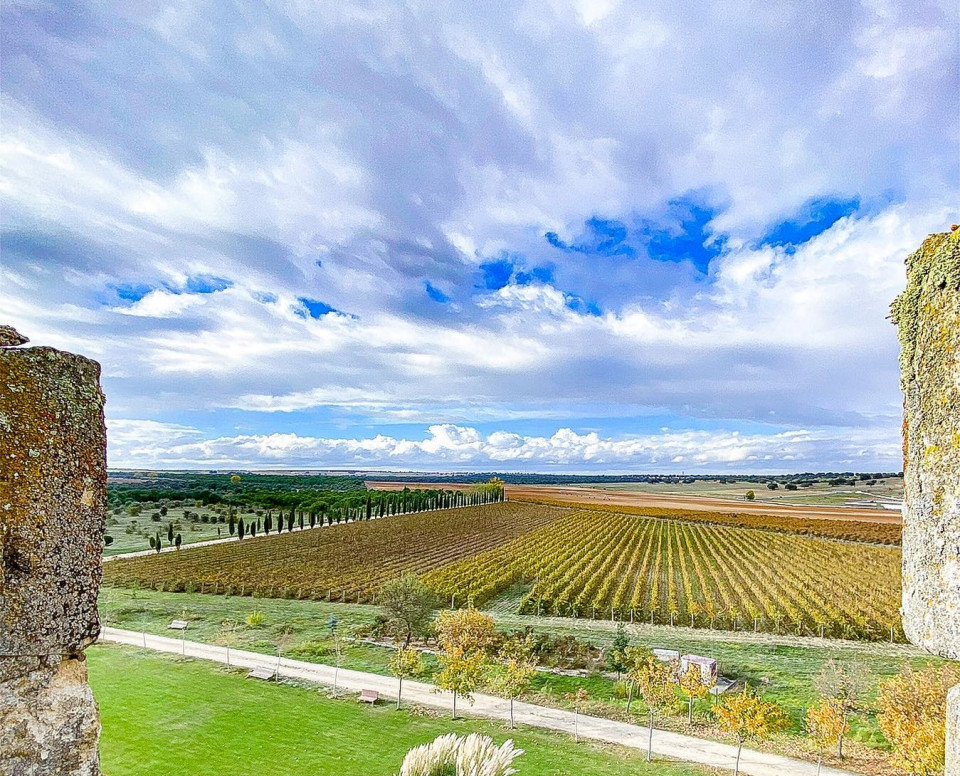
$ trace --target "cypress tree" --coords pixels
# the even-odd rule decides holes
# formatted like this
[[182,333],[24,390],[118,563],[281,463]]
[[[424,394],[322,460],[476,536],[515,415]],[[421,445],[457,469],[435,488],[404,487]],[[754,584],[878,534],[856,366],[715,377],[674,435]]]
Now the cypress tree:
[[245,528],[244,523],[242,518],[240,518],[237,525],[237,530],[238,538],[242,540],[245,534]]
[[230,535],[233,536],[235,532],[236,527],[234,518],[231,512],[229,517],[228,526]]
[[168,524],[167,537],[168,541],[172,543],[174,539],[174,535],[173,526],[172,522]]

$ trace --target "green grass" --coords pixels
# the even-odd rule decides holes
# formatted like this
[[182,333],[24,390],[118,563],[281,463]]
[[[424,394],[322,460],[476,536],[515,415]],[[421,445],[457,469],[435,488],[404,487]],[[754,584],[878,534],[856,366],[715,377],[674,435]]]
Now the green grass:
[[[149,550],[149,538],[159,530],[164,548],[171,545],[168,539],[168,525],[173,522],[175,534],[180,533],[184,545],[212,539],[225,538],[230,535],[227,523],[207,522],[184,519],[184,512],[188,511],[192,514],[207,515],[209,520],[217,520],[218,514],[213,507],[170,507],[165,515],[159,515],[158,508],[143,508],[138,515],[131,515],[119,508],[111,509],[107,516],[106,532],[114,541],[104,549],[104,555],[108,556],[122,553]],[[253,512],[238,514],[245,522],[258,519]],[[160,520],[151,519],[156,513]]]
[[[337,616],[342,635],[371,624],[380,611],[374,606],[291,600],[160,592],[103,587],[100,594],[100,611],[104,624],[162,635],[177,635],[166,628],[173,618],[188,619],[187,639],[216,644],[225,644],[224,620],[238,623],[231,646],[274,655],[281,639],[285,656],[327,664],[334,661],[327,623],[332,613]],[[909,646],[846,642],[817,646],[796,646],[752,639],[753,634],[714,633],[680,628],[651,628],[644,626],[632,632],[630,643],[710,656],[719,661],[722,675],[746,680],[759,689],[766,698],[782,705],[792,717],[791,733],[800,736],[805,709],[817,698],[813,680],[831,658],[840,662],[863,661],[877,681],[897,674],[906,661],[917,667],[935,661]],[[584,677],[542,673],[535,678],[534,702],[557,707],[570,706],[564,696],[583,685],[592,697],[591,713],[625,719],[625,701],[613,680],[599,674]],[[613,637],[613,623],[593,621],[494,614],[501,628],[518,629],[527,626],[556,636],[571,635],[600,646],[608,646]],[[390,650],[380,647],[348,642],[343,652],[343,667],[387,675]],[[855,716],[850,738],[872,747],[885,746],[872,713]],[[708,737],[716,732],[704,727],[709,717],[709,701],[700,701],[697,706],[701,722],[693,734]],[[687,733],[684,715],[665,718],[666,727]],[[262,627],[245,626],[245,616],[256,609],[264,614]],[[634,721],[643,722],[643,704],[633,705]],[[427,655],[427,680],[436,663]]]
[[209,663],[153,654],[131,648],[97,646],[87,651],[91,685],[100,707],[103,729],[100,745],[103,771],[114,776],[174,776],[178,774],[203,774],[207,776],[288,776],[334,774],[341,776],[388,776],[397,772],[406,750],[444,733],[479,732],[491,735],[498,744],[510,737],[526,752],[516,763],[519,776],[628,776],[704,776],[708,771],[684,764],[664,762],[644,763],[642,753],[623,748],[587,743],[575,744],[568,736],[527,728],[509,732],[504,725],[466,718],[455,722],[432,714],[397,711],[388,703],[371,708],[354,700],[332,700],[314,689],[285,684],[270,684],[245,680],[244,674]]

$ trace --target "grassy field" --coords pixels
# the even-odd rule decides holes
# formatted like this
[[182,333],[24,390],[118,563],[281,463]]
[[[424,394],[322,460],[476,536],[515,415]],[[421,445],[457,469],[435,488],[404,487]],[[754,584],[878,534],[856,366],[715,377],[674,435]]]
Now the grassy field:
[[448,732],[490,734],[498,744],[509,737],[526,752],[516,763],[519,776],[625,776],[641,772],[650,776],[705,776],[709,771],[685,765],[663,762],[643,763],[641,753],[616,747],[574,742],[565,735],[521,728],[509,733],[502,725],[464,718],[455,722],[423,712],[396,711],[386,703],[373,708],[350,700],[331,700],[315,690],[284,683],[270,684],[245,680],[244,674],[201,661],[184,660],[128,648],[97,646],[87,651],[91,685],[100,707],[103,729],[100,745],[103,771],[114,776],[174,776],[181,774],[245,776],[333,776],[389,776],[397,772],[406,750]]
[[[226,644],[225,620],[240,624],[229,638],[232,646],[274,655],[282,640],[284,655],[319,663],[333,663],[327,623],[331,614],[338,616],[342,634],[370,626],[380,611],[374,606],[266,599],[260,599],[104,588],[100,598],[101,615],[106,625],[170,636],[166,626],[176,617],[190,621],[186,637],[201,642]],[[897,674],[906,661],[916,666],[935,661],[911,646],[827,641],[821,645],[812,640],[738,633],[713,633],[691,629],[639,625],[627,628],[632,644],[711,656],[719,661],[722,675],[750,682],[767,698],[783,705],[793,719],[790,734],[775,745],[782,751],[797,754],[804,710],[815,698],[814,678],[831,658],[847,664],[857,660],[865,665],[875,681]],[[583,677],[543,672],[537,676],[530,701],[567,709],[565,694],[584,686],[591,695],[591,713],[626,720],[625,702],[614,680],[595,671]],[[599,647],[608,647],[614,635],[614,624],[606,622],[500,614],[493,615],[502,629],[509,630],[530,626],[537,632],[559,637],[569,635]],[[864,713],[853,718],[851,739],[861,745],[850,750],[865,763],[878,762],[884,743],[872,714]],[[344,650],[344,667],[387,675],[390,649],[355,641]],[[718,737],[709,717],[709,702],[700,702],[693,729],[688,728],[684,714],[662,718],[666,727],[704,737]],[[262,612],[265,620],[260,628],[244,625],[245,616],[255,610]],[[635,704],[631,719],[643,724],[643,704]],[[435,663],[428,657],[428,678]]]
[[786,478],[771,477],[771,481],[778,481],[778,488],[772,491],[763,483],[730,480],[726,483],[700,480],[690,483],[585,483],[577,486],[603,490],[661,494],[674,494],[742,500],[748,489],[755,492],[755,501],[776,504],[800,504],[840,506],[853,502],[874,501],[878,503],[900,501],[903,497],[903,481],[899,478],[888,478],[877,480],[875,484],[867,486],[863,481],[852,486],[847,484],[832,486],[824,482],[792,490],[785,490]]
[[[106,532],[114,541],[104,549],[104,556],[150,549],[149,538],[159,530],[164,546],[168,545],[168,525],[173,524],[175,532],[181,535],[183,544],[187,544],[230,536],[226,522],[218,522],[221,515],[212,507],[168,507],[162,516],[156,504],[143,509],[139,504],[126,508],[117,507],[108,512]],[[245,520],[256,515],[252,512],[237,512]]]

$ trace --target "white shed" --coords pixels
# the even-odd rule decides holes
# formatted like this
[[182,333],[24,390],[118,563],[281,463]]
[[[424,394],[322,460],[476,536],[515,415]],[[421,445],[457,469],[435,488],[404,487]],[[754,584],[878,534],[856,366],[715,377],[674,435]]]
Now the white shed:
[[660,662],[668,663],[680,660],[680,652],[676,650],[662,649],[653,648],[652,653]]
[[717,662],[713,659],[701,656],[690,654],[680,657],[681,665],[681,671],[686,672],[691,664],[699,667],[701,674],[702,681],[706,684],[712,684],[716,681],[717,675]]

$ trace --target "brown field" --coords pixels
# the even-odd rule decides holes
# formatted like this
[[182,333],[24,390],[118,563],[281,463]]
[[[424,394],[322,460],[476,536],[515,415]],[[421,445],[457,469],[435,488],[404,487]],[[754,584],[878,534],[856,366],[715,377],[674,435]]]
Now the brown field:
[[[735,512],[741,514],[768,515],[796,518],[857,521],[899,525],[902,517],[898,511],[869,508],[831,506],[752,503],[742,499],[738,500],[689,495],[657,494],[628,491],[570,486],[505,485],[506,499],[528,501],[546,501],[557,503],[600,505],[613,508],[620,506],[714,512]],[[381,481],[367,481],[367,487],[383,490],[401,490],[405,487],[416,488],[441,488],[449,490],[469,490],[473,485],[458,483],[413,483]]]

